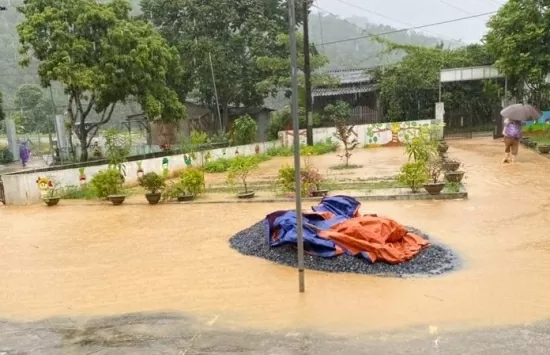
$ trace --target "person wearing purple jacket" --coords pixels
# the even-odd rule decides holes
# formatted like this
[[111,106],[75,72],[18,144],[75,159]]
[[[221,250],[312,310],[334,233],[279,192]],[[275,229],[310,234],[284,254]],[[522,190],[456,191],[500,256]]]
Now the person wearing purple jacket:
[[504,127],[503,131],[505,148],[505,156],[502,163],[513,163],[518,155],[519,145],[520,141],[522,137],[522,123],[519,121],[511,120],[506,118],[504,122]]

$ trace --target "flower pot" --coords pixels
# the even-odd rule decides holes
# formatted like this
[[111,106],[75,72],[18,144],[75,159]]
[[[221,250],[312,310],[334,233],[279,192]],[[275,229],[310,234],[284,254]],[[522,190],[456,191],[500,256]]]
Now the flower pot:
[[177,200],[180,202],[191,201],[196,197],[193,195],[187,195],[181,194],[177,196]]
[[316,190],[311,192],[313,198],[314,197],[323,197],[327,196],[328,192],[328,190]]
[[144,195],[149,203],[149,204],[154,205],[158,204],[161,198],[161,193],[148,193]]
[[449,171],[453,172],[458,170],[460,166],[460,162],[452,160],[448,160],[443,163],[443,167],[445,171]]
[[47,198],[43,198],[43,200],[46,204],[48,206],[54,206],[58,204],[60,200],[60,197],[45,197]]
[[537,147],[537,143],[533,141],[529,141],[527,144],[527,146],[531,148],[535,148]]
[[241,199],[249,199],[254,197],[255,195],[255,191],[249,191],[247,192],[239,192],[237,195],[238,198]]
[[522,139],[521,137],[520,143],[525,144],[523,145],[527,145],[530,140],[530,138],[528,137],[523,137]]
[[429,183],[424,185],[425,190],[427,191],[429,195],[439,195],[444,188],[445,187],[445,183]]
[[110,195],[109,194],[108,199],[113,205],[121,205],[124,201],[126,196],[124,195]]
[[448,151],[449,147],[446,143],[439,143],[438,145],[438,149],[439,153],[446,153]]
[[448,182],[453,182],[460,183],[462,180],[464,176],[465,172],[463,171],[450,171],[445,173],[445,177]]
[[540,145],[536,147],[541,154],[546,154],[550,153],[550,145]]

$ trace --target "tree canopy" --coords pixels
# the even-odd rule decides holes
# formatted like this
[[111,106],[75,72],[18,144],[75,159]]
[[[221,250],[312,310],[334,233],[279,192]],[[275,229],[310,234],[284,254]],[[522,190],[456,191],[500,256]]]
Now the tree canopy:
[[[80,142],[81,148],[81,160],[87,160],[88,148],[99,127],[109,121],[117,103],[123,103],[131,97],[135,97],[149,118],[161,117],[166,120],[181,119],[186,112],[174,91],[167,87],[168,72],[176,81],[181,77],[179,71],[173,72],[179,65],[179,56],[176,49],[170,47],[151,25],[130,18],[131,5],[125,0],[114,0],[106,5],[92,0],[26,0],[18,10],[26,17],[17,27],[23,56],[22,65],[28,65],[32,56],[39,60],[38,71],[42,86],[49,87],[55,80],[62,83],[68,96],[68,113],[71,125]],[[92,109],[100,115],[100,119],[93,122],[88,121]]]
[[[380,93],[382,109],[389,121],[400,121],[432,118],[435,114],[435,103],[439,101],[439,77],[441,69],[458,67],[488,65],[492,64],[492,58],[481,45],[472,45],[455,49],[444,48],[440,45],[433,47],[426,47],[396,44],[382,39],[378,40],[386,46],[386,53],[403,52],[405,57],[399,62],[390,66],[374,70],[373,74],[380,85]],[[442,100],[445,104],[446,111],[457,111],[470,114],[473,118],[474,124],[488,120],[494,106],[498,101],[498,88],[493,83],[486,81],[471,81],[473,82],[446,83],[443,91]]]
[[14,104],[15,109],[18,111],[20,121],[19,123],[26,132],[42,132],[44,133],[51,132],[53,128],[53,121],[52,116],[54,112],[51,101],[44,98],[43,90],[40,86],[32,84],[25,84],[19,87],[15,95]]
[[216,107],[213,76],[220,106],[224,112],[221,129],[227,129],[228,109],[230,105],[258,106],[262,104],[266,93],[256,90],[257,84],[265,79],[270,73],[258,65],[257,58],[269,56],[280,55],[281,46],[278,40],[280,34],[288,31],[288,12],[285,0],[250,1],[243,0],[141,0],[143,18],[152,21],[169,43],[179,49],[183,66],[189,72],[184,86],[177,88],[182,96],[189,91],[191,97],[195,96],[204,104],[210,107]]
[[530,96],[530,101],[539,107],[550,103],[546,94],[550,86],[545,80],[546,76],[550,73],[550,14],[547,0],[508,0],[488,22],[488,31],[485,37],[486,49],[496,57],[496,67],[508,77],[513,94],[523,98],[524,83],[530,89],[526,94]]

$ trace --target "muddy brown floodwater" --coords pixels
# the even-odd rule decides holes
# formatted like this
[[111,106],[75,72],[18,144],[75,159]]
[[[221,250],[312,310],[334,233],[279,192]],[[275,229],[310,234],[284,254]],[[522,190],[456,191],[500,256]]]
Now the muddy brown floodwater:
[[[147,311],[175,311],[192,313],[217,324],[269,329],[306,328],[334,333],[346,333],[424,325],[460,327],[516,324],[550,318],[550,198],[550,160],[523,149],[516,165],[500,165],[502,144],[485,138],[450,142],[450,155],[464,161],[470,198],[466,201],[412,201],[364,203],[363,212],[374,211],[430,233],[457,251],[464,259],[464,269],[444,276],[426,279],[392,279],[350,274],[332,274],[306,271],[306,294],[297,293],[297,272],[293,269],[239,254],[228,246],[228,240],[234,233],[251,225],[273,210],[292,208],[292,204],[186,205],[129,205],[118,207],[64,203],[54,209],[41,206],[0,208],[0,317],[21,320],[28,320],[54,316],[98,316]],[[372,171],[392,170],[379,161],[402,162],[402,149],[389,148],[363,152],[354,157],[358,160],[376,156],[379,162],[371,166]]]

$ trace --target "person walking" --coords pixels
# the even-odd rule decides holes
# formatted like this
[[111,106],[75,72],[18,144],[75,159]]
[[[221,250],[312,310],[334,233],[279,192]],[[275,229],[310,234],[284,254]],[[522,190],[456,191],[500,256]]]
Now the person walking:
[[21,144],[20,142],[19,151],[20,159],[23,167],[27,167],[26,166],[30,158],[31,152],[27,145],[27,142],[22,142]]
[[517,120],[512,120],[507,117],[504,121],[504,127],[503,132],[504,138],[505,156],[502,163],[513,163],[517,157],[519,149],[520,141],[522,137],[522,123]]

